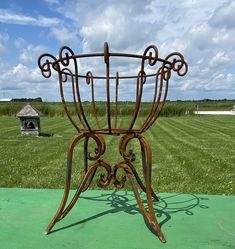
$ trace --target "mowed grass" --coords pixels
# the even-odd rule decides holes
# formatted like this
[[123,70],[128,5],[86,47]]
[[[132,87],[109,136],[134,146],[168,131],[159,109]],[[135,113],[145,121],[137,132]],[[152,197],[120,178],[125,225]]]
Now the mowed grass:
[[[152,176],[154,191],[160,192],[197,193],[235,195],[235,118],[232,116],[184,116],[182,117],[163,117],[148,131],[144,135],[149,141],[152,147],[153,159],[153,172]],[[47,134],[53,134],[53,136],[31,137],[33,136],[20,135],[18,118],[12,117],[6,117],[2,116],[0,119],[0,151],[1,158],[0,165],[0,187],[7,187],[52,188],[63,188],[66,168],[66,153],[67,147],[72,137],[76,135],[76,131],[65,117],[42,117],[42,131]],[[83,144],[81,140],[76,147],[75,151],[73,169],[72,187],[76,188],[80,181],[83,167]],[[109,136],[105,136],[106,144],[106,151],[103,157],[113,164],[122,159],[118,151],[118,145],[120,137]],[[136,154],[136,158],[135,165],[142,177],[141,165],[140,148],[137,141],[133,141],[129,146]],[[90,188],[97,188],[95,180]],[[128,122],[121,118],[120,123]],[[91,153],[94,148],[94,144],[91,144]],[[129,183],[125,188],[130,189]]]

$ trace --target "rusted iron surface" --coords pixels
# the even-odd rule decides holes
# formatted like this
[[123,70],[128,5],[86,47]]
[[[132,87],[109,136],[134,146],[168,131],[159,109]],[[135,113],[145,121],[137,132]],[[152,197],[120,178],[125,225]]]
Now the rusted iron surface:
[[[117,189],[123,188],[127,179],[129,180],[141,212],[145,220],[155,232],[162,242],[166,241],[156,218],[154,211],[152,197],[158,202],[158,197],[153,191],[151,182],[152,164],[152,155],[151,148],[148,142],[142,134],[151,127],[159,116],[165,103],[168,91],[168,85],[172,71],[176,72],[179,76],[183,76],[187,73],[188,67],[183,56],[179,53],[172,53],[163,59],[158,57],[158,50],[156,46],[151,45],[146,48],[143,55],[139,55],[122,53],[111,53],[107,42],[104,43],[104,52],[98,53],[75,55],[73,51],[68,47],[64,46],[60,50],[58,58],[50,54],[44,54],[39,57],[38,64],[41,70],[43,76],[47,78],[51,77],[53,68],[58,74],[61,99],[65,112],[72,124],[78,132],[78,135],[73,138],[68,148],[67,157],[67,167],[66,180],[63,197],[60,205],[54,217],[48,226],[45,233],[48,234],[55,224],[60,220],[66,216],[73,207],[82,192],[88,189],[99,167],[103,168],[107,174],[101,174],[98,178],[98,186],[102,188],[106,187],[112,182]],[[136,79],[135,94],[135,101],[131,118],[129,124],[125,127],[118,127],[118,121],[119,115],[118,102],[120,94],[119,90],[120,80],[125,79]],[[84,140],[84,151],[83,155],[84,161],[84,173],[82,181],[72,199],[66,206],[70,189],[73,155],[74,149],[79,140]],[[114,75],[110,75],[110,57],[129,58],[133,58],[140,61],[140,69],[136,75],[122,75],[119,71]],[[122,160],[118,162],[113,166],[103,157],[105,150],[105,141],[102,135],[122,135],[119,144],[119,150]],[[148,78],[153,79],[153,98],[149,112],[143,120],[141,126],[136,128],[136,121],[138,117],[142,100],[143,93],[146,82]],[[79,74],[78,61],[81,58],[95,58],[104,57],[105,75],[94,75],[90,70],[85,74]],[[95,95],[95,80],[105,80],[106,118],[106,126],[101,128],[101,123],[97,111]],[[95,124],[90,122],[84,111],[84,104],[81,99],[79,81],[85,78],[87,85],[91,85],[91,103],[92,113],[95,119]],[[128,143],[135,139],[140,143],[143,174],[143,179],[140,178],[134,166],[135,156],[134,152],[126,150]],[[64,84],[70,81],[72,89],[72,95],[75,112],[83,127],[79,127],[74,117],[70,112],[64,94]],[[114,101],[114,116],[111,115],[111,99],[110,94],[112,85],[110,84],[110,80],[115,80],[114,89],[115,94]],[[146,193],[147,205],[147,209],[140,197],[136,183]],[[96,144],[96,150],[92,153],[89,152],[89,141],[91,138]],[[156,73],[146,73],[145,67],[152,67]],[[118,177],[117,172],[121,169],[123,172],[122,178]],[[115,123],[112,126],[112,117]]]

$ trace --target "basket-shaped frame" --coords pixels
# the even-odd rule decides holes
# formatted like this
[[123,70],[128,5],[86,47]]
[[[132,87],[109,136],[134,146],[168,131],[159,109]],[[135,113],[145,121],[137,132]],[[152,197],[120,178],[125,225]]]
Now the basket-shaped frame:
[[[61,99],[66,114],[78,133],[71,141],[68,148],[67,157],[67,163],[66,180],[63,197],[60,205],[54,217],[48,226],[45,233],[48,234],[56,223],[67,215],[74,205],[82,192],[88,189],[93,179],[98,168],[101,167],[105,169],[107,173],[106,175],[101,174],[98,179],[98,183],[99,187],[105,188],[112,182],[117,189],[124,187],[126,179],[128,178],[140,209],[146,221],[162,242],[166,241],[164,236],[158,223],[154,212],[152,198],[158,201],[158,197],[154,192],[151,185],[152,159],[151,147],[146,139],[142,134],[152,126],[159,116],[166,101],[168,90],[169,82],[172,72],[176,72],[179,76],[183,76],[187,73],[188,67],[182,55],[176,52],[170,54],[164,59],[158,57],[158,49],[154,44],[147,47],[142,55],[122,53],[110,53],[107,41],[104,44],[104,51],[100,53],[82,54],[76,55],[69,47],[65,46],[60,49],[58,58],[48,53],[41,55],[38,60],[38,64],[43,76],[47,78],[51,77],[53,68],[58,74]],[[119,116],[119,84],[120,80],[128,80],[130,79],[135,80],[135,99],[132,114],[126,127],[119,127],[118,122]],[[66,205],[68,198],[71,182],[71,176],[74,148],[81,139],[84,143],[83,159],[84,157],[84,171],[83,178],[75,194],[70,202]],[[114,76],[110,72],[111,63],[109,59],[113,57],[124,58],[133,58],[139,61],[139,68],[135,75],[123,75],[118,71]],[[112,166],[103,156],[105,149],[105,140],[103,135],[122,135],[119,144],[119,151],[123,159]],[[82,58],[91,58],[95,60],[100,57],[104,59],[105,75],[93,75],[90,69],[85,75],[79,72],[79,60]],[[95,95],[96,81],[102,80],[106,83],[104,87],[106,111],[105,118],[106,118],[105,127],[101,128],[99,115],[97,115],[97,109]],[[139,113],[145,86],[148,79],[153,79],[153,84],[152,97],[149,110],[141,123],[136,124]],[[81,98],[81,89],[80,80],[85,79],[87,85],[90,85],[91,97],[91,106],[93,115],[95,119],[95,124],[90,122],[84,110],[84,103]],[[141,151],[143,173],[144,179],[140,178],[134,166],[135,156],[134,152],[126,150],[128,144],[132,139],[137,139],[140,145]],[[64,83],[71,83],[73,105],[81,126],[76,122],[68,107],[64,92]],[[147,207],[145,207],[140,197],[136,183],[139,185],[140,189],[146,193]],[[93,139],[98,147],[95,150],[95,154],[89,153],[89,139]],[[115,81],[114,88],[115,96],[112,102],[110,94],[111,80]],[[120,179],[117,178],[117,172],[120,168],[126,174]],[[149,74],[146,71],[147,66],[153,69]],[[114,112],[111,112],[111,105],[114,105]],[[88,164],[91,160],[92,164]]]

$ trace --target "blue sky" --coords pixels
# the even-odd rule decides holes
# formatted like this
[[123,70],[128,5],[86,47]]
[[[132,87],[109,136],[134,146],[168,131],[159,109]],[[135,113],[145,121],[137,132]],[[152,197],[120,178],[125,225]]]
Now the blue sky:
[[[55,76],[48,80],[42,77],[37,66],[37,59],[40,54],[48,52],[56,56],[60,47],[67,44],[77,53],[97,51],[102,51],[104,41],[109,41],[110,51],[128,51],[142,54],[145,48],[152,43],[158,47],[160,57],[164,57],[169,53],[175,51],[181,52],[185,57],[189,65],[189,71],[186,77],[180,79],[176,77],[172,79],[168,99],[199,99],[208,98],[215,99],[222,98],[235,99],[235,1],[227,0],[192,1],[188,0],[177,1],[133,0],[120,1],[108,0],[73,1],[47,0],[36,1],[28,0],[0,0],[0,98],[41,97],[45,100],[52,101],[59,100],[58,84]],[[103,95],[101,89],[97,94],[98,99],[102,99]]]

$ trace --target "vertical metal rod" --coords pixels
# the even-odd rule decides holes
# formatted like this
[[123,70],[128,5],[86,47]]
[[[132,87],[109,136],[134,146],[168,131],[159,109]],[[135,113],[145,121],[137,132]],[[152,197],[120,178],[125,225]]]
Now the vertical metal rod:
[[[154,110],[156,110],[159,104],[160,99],[159,96],[160,95],[161,96],[162,85],[161,83],[160,86],[160,93],[159,95],[158,89],[158,81],[161,70],[161,68],[157,71],[155,79],[155,83],[154,95],[153,99],[151,109],[147,117],[143,123],[140,129],[142,131],[151,120],[154,115]],[[160,82],[162,83],[162,81]],[[158,96],[158,98],[156,97]],[[157,98],[157,101],[156,99]]]
[[106,105],[107,111],[107,118],[108,124],[109,134],[112,134],[111,123],[110,106],[110,76],[109,59],[109,49],[108,44],[106,41],[104,44],[104,61],[106,65],[106,89],[107,101]]
[[79,112],[76,99],[75,92],[74,81],[74,77],[72,77],[72,84],[73,96],[75,108],[77,115],[80,121],[84,128],[85,128],[85,126],[84,122],[81,117]]
[[58,73],[59,81],[60,90],[61,100],[65,111],[70,121],[76,129],[78,132],[79,133],[80,133],[80,129],[79,128],[74,121],[71,116],[68,110],[67,104],[66,104],[63,92],[63,83],[62,74],[60,73]]
[[[162,75],[166,72],[162,72],[161,81],[162,81],[161,83],[161,87],[159,95],[160,95],[159,100],[160,103],[160,99],[162,91],[163,82],[165,79],[165,89],[163,99],[161,103],[161,105],[158,111],[159,112],[155,112],[157,111],[157,108],[155,108],[154,112],[153,110],[154,115],[153,117],[146,126],[143,131],[143,132],[150,128],[159,116],[161,112],[166,101],[167,96],[168,92],[168,87],[169,81],[168,76],[166,79],[164,75]],[[170,70],[169,68],[168,70]]]
[[84,175],[86,174],[88,167],[88,146],[89,136],[85,136],[84,141]]
[[94,87],[94,82],[93,75],[91,71],[88,71],[87,74],[86,79],[86,83],[89,85],[91,82],[91,87],[92,103],[92,107],[93,115],[94,115],[97,127],[99,130],[100,126],[98,120],[96,109],[95,102]]
[[[75,86],[74,78],[73,74],[71,70],[67,68],[64,68],[62,71],[62,73],[66,73],[66,71],[68,72],[71,78],[72,82],[72,86],[73,98],[74,102],[75,110],[80,121],[83,127],[85,128],[85,125],[80,115],[77,104],[75,93],[75,88],[74,84]],[[67,81],[67,76],[68,75],[64,74],[65,78],[65,81],[63,82]]]
[[[146,78],[145,79],[144,66],[144,60],[142,60],[141,69],[141,70],[138,75],[137,80],[136,99],[136,103],[133,116],[131,123],[129,127],[129,131],[130,133],[132,129],[137,118],[137,116],[139,112],[140,106],[142,95],[143,90],[143,86],[145,82]],[[139,77],[140,79],[140,84],[139,81]]]
[[78,101],[81,113],[84,121],[89,131],[91,132],[91,129],[85,115],[82,104],[80,94],[79,88],[78,75],[77,61],[76,58],[72,58],[74,59],[75,75],[76,88],[77,96]]
[[119,74],[120,73],[116,72],[116,87],[115,91],[116,89],[115,94],[115,130],[117,127],[118,112],[118,92],[119,78]]

